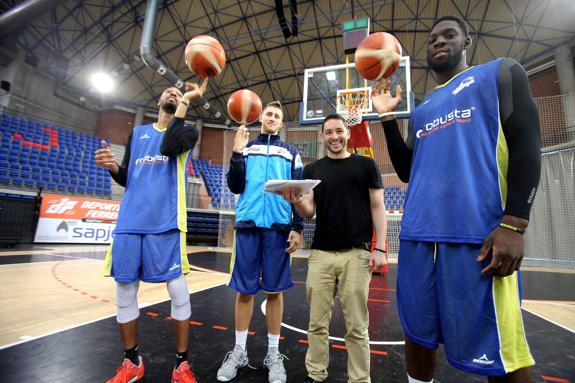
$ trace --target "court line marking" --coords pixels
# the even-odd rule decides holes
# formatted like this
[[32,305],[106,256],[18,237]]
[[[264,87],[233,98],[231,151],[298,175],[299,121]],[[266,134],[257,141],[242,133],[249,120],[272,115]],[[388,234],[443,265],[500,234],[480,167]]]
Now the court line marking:
[[[103,320],[111,318],[117,316],[115,314],[105,316],[89,321],[85,322],[72,326],[57,330],[44,334],[32,337],[29,339],[23,340],[2,346],[0,346],[0,350],[2,350],[18,345],[42,338],[53,335],[73,329],[86,325],[91,324]],[[207,290],[214,288],[219,287],[226,284],[226,282],[223,282],[216,285],[204,288],[190,292],[190,296],[191,295]],[[139,309],[169,301],[171,299],[165,299],[150,303],[146,303],[139,305]]]
[[[377,345],[403,345],[406,343],[403,341],[374,341],[370,340],[368,344]],[[307,337],[307,331],[287,324],[282,321],[281,326],[298,333],[305,334]],[[267,302],[267,298],[262,303],[260,307],[261,310],[265,317],[266,313],[265,307]],[[335,337],[333,336],[329,336],[328,339],[336,341],[345,342],[344,338]]]
[[534,315],[557,326],[562,328],[570,332],[575,334],[575,331],[563,325],[556,322],[537,313],[526,308],[522,307],[521,308],[521,309],[526,311],[533,315]]
[[568,301],[548,300],[537,300],[523,299],[522,302],[532,303],[541,304],[555,305],[560,306],[564,306],[571,307],[575,305],[575,301]]

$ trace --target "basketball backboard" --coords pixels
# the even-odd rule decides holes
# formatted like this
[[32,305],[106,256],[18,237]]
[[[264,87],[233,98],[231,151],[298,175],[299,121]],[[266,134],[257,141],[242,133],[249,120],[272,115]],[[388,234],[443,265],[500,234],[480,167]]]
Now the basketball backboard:
[[[360,77],[353,63],[306,69],[304,73],[304,81],[303,100],[300,110],[300,124],[314,124],[321,123],[326,116],[339,112],[336,101],[338,94],[347,89],[368,88],[370,92],[375,81],[369,81]],[[395,95],[396,84],[400,84],[403,93],[402,102],[394,114],[401,118],[408,118],[411,112],[414,101],[411,89],[410,66],[410,59],[407,55],[400,59],[400,65],[393,75],[389,77],[391,84],[392,95]],[[367,120],[379,118],[370,101],[368,106],[363,113],[363,119]],[[346,70],[348,75],[346,80]]]

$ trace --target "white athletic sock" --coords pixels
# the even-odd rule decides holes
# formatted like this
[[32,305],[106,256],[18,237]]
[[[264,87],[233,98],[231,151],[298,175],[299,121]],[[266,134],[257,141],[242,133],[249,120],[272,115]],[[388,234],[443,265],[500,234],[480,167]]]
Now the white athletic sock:
[[240,346],[243,350],[246,350],[246,346],[248,333],[248,329],[245,329],[247,330],[241,331],[236,330],[235,335],[236,333],[236,346]]
[[268,332],[268,349],[271,348],[278,348],[279,346],[279,342],[280,334],[275,335]]
[[424,381],[418,380],[413,378],[408,375],[408,383],[433,383],[433,379],[429,381]]

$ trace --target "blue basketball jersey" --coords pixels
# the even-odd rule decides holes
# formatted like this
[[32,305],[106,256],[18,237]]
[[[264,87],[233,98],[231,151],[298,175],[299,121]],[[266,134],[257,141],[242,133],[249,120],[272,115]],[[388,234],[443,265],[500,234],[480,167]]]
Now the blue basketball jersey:
[[499,116],[498,83],[500,59],[469,68],[438,87],[414,111],[409,125],[415,136],[411,172],[401,227],[401,238],[409,240],[463,243],[482,243],[484,239],[497,225],[503,214],[507,190],[507,175],[508,151]]
[[178,229],[183,232],[187,231],[185,188],[187,177],[186,169],[190,151],[185,152],[175,157],[169,157],[161,154],[160,149],[165,130],[158,130],[155,124],[137,126],[133,131],[126,189],[121,202],[115,233],[140,233],[144,234],[159,233],[174,229]]

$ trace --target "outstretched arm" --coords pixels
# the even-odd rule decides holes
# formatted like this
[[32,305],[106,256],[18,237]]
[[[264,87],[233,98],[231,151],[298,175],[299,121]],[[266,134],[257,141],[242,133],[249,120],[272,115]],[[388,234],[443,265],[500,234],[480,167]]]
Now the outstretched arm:
[[193,126],[185,126],[185,117],[189,106],[192,101],[202,96],[207,86],[207,77],[200,85],[193,83],[186,83],[186,93],[184,93],[176,110],[174,117],[170,122],[161,144],[160,152],[164,155],[172,157],[193,149],[199,137],[199,133],[197,128]]
[[[402,137],[395,117],[386,113],[394,112],[401,101],[402,94],[400,84],[396,88],[396,97],[392,96],[389,88],[391,83],[384,79],[380,82],[376,82],[372,91],[372,102],[375,109],[380,115],[387,114],[380,118],[384,129],[387,146],[391,161],[398,176],[405,183],[409,182],[411,164],[413,153],[412,147],[405,143]],[[412,144],[410,137],[408,137],[408,144]]]

